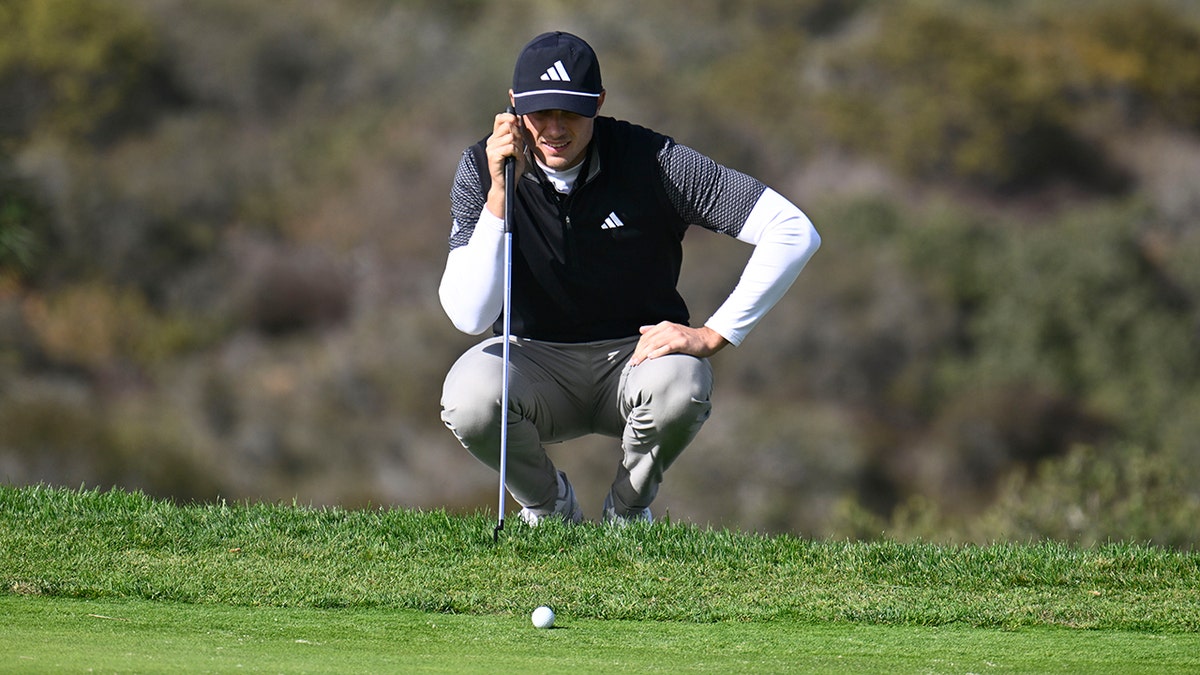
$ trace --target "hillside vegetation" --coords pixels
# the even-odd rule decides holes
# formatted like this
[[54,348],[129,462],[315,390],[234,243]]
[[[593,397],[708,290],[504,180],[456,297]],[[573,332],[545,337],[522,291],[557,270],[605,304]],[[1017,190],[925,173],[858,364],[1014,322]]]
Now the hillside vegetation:
[[[815,221],[825,243],[795,287],[742,347],[718,354],[714,415],[669,475],[656,509],[679,520],[809,536],[980,541],[1051,538],[1086,543],[1128,539],[1190,549],[1200,533],[1200,64],[1200,14],[1192,3],[1163,0],[1042,2],[807,0],[576,3],[366,0],[245,3],[234,0],[0,0],[0,481],[12,485],[120,486],[178,500],[257,499],[357,507],[369,503],[469,511],[492,504],[495,475],[468,457],[438,420],[439,385],[451,362],[475,339],[454,332],[435,298],[449,231],[448,188],[460,150],[486,133],[503,104],[516,51],[542,29],[571,29],[600,52],[608,94],[605,112],[650,126],[763,180],[797,202]],[[715,309],[736,281],[748,249],[705,232],[688,233],[683,289],[698,323]],[[619,456],[613,442],[591,439],[551,450],[594,512]]]

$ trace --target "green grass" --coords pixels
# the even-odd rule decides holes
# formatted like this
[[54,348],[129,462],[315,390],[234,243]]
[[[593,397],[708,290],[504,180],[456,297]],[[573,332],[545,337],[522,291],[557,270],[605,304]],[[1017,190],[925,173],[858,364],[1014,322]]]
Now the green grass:
[[1146,673],[1194,672],[1200,665],[1200,635],[1041,628],[999,631],[954,626],[928,627],[849,624],[644,622],[565,618],[554,630],[534,630],[523,616],[430,614],[411,610],[238,607],[123,600],[71,600],[0,595],[0,614],[8,624],[0,634],[0,672],[335,672],[358,673],[407,672],[529,672],[610,673],[623,672],[956,673],[1069,672]]
[[[175,505],[134,493],[0,487],[0,618],[0,670],[44,671],[88,667],[120,671],[193,670],[364,672],[394,669],[467,671],[531,664],[535,672],[569,665],[577,671],[790,671],[1053,672],[1152,672],[1200,669],[1200,555],[1133,544],[1080,548],[1051,543],[950,547],[921,544],[834,542],[711,530],[677,524],[524,528],[511,519],[499,543],[493,546],[491,518],[397,509],[347,510],[261,504]],[[539,603],[555,607],[559,629],[537,632],[527,619]]]

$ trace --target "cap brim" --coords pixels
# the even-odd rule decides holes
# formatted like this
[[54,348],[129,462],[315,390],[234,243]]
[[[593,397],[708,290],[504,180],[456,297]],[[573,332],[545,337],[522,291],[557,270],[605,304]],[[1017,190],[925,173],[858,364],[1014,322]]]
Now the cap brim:
[[562,110],[588,117],[593,117],[597,114],[599,95],[560,91],[535,91],[514,95],[516,113],[521,115],[548,110]]

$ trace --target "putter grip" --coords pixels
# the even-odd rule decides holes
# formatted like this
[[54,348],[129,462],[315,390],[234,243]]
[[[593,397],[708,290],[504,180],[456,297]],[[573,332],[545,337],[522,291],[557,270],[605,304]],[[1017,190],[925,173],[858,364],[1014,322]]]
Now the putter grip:
[[[505,212],[504,227],[506,233],[512,232],[511,221],[512,206],[511,203],[515,190],[514,180],[515,166],[515,158],[510,156],[505,159],[504,168],[505,192]],[[511,114],[515,114],[515,108],[510,104],[506,109],[506,113]]]

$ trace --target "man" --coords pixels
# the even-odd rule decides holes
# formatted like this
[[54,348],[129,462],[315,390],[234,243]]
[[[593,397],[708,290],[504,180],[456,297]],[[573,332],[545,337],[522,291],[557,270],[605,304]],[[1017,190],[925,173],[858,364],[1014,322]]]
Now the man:
[[[588,44],[574,35],[555,31],[535,37],[519,54],[509,95],[516,114],[497,114],[491,135],[463,152],[453,184],[450,250],[439,292],[443,307],[457,328],[469,334],[501,333],[504,278],[505,159],[516,160],[514,197],[507,489],[522,507],[520,519],[533,526],[552,516],[578,524],[584,515],[565,473],[557,471],[542,445],[594,433],[619,438],[623,455],[600,515],[604,521],[652,520],[650,508],[666,470],[692,440],[709,415],[713,373],[707,359],[727,345],[738,345],[788,288],[820,244],[820,238],[802,211],[755,179],[722,166],[667,136],[598,114],[606,97],[596,56]],[[465,353],[452,367],[443,386],[442,419],[468,451],[487,465],[499,469],[502,337],[491,337]],[[690,224],[723,233],[756,246],[737,287],[713,316],[700,327],[690,327],[688,310],[676,287],[681,266],[683,234]]]

